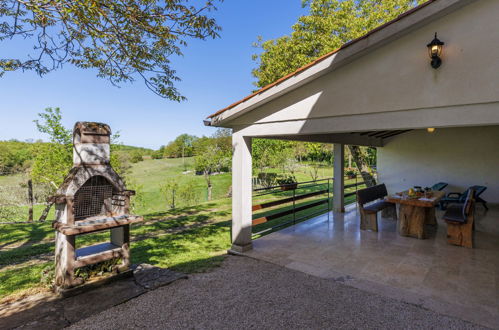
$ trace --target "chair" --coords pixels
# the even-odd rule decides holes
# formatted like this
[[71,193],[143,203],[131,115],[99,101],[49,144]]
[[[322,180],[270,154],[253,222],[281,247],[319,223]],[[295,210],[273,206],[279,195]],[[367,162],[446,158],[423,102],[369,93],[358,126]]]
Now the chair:
[[430,188],[434,191],[441,191],[446,187],[448,186],[448,183],[442,182],[440,182],[435,184]]
[[468,190],[463,204],[454,204],[449,206],[444,214],[443,219],[447,224],[447,241],[449,244],[461,246],[469,248],[473,248],[473,238],[474,216],[474,189],[470,188]]
[[464,203],[470,189],[474,190],[474,199],[476,203],[481,203],[487,211],[488,209],[487,202],[480,197],[480,196],[488,187],[475,185],[468,188],[465,192],[461,193],[453,192],[448,193],[440,202],[440,209],[445,210],[448,204],[454,203],[458,203],[460,204]]
[[357,191],[357,200],[359,207],[361,220],[360,225],[360,230],[367,230],[369,229],[376,232],[378,231],[377,214],[380,211],[387,208],[391,208],[394,220],[397,220],[395,204],[384,201],[383,198],[388,195],[386,187],[383,183],[375,186],[362,189]]

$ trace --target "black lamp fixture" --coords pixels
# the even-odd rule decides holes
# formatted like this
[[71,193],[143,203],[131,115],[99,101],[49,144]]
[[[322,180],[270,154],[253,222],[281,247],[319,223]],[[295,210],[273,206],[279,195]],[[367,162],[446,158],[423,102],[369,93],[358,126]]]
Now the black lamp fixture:
[[439,68],[440,67],[442,62],[441,58],[442,50],[444,43],[437,38],[437,34],[435,31],[435,36],[433,40],[427,45],[429,53],[429,55],[431,59],[431,66],[435,69]]

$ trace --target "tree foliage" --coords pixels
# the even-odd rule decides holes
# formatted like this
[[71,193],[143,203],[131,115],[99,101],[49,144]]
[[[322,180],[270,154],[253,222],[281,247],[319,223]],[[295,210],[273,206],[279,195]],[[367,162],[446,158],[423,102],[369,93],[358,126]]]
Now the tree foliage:
[[231,132],[227,130],[218,130],[211,138],[205,137],[201,138],[196,141],[196,147],[195,168],[197,172],[202,172],[206,180],[208,195],[208,200],[211,200],[211,191],[212,189],[211,176],[215,173],[223,171],[229,171],[231,166],[232,148],[230,135],[227,135]]
[[71,169],[73,161],[72,156],[72,136],[71,131],[65,128],[62,124],[62,116],[59,108],[47,108],[44,113],[39,114],[40,119],[34,121],[39,131],[48,135],[50,143],[40,145],[37,150],[31,171],[31,175],[34,182],[41,183],[45,183],[51,185],[54,190],[62,183],[69,170]]
[[[252,71],[257,80],[254,84],[258,87],[263,87],[293,72],[299,68],[336,49],[348,42],[363,35],[367,32],[384,23],[395,18],[399,15],[419,4],[426,0],[302,0],[302,6],[309,8],[309,14],[299,18],[297,23],[292,27],[293,32],[289,35],[275,39],[264,41],[260,37],[255,46],[261,49],[261,53],[253,56],[258,66]],[[372,164],[374,155],[371,149],[366,151],[356,146],[349,146],[349,150],[367,185],[371,185],[375,182],[368,168]],[[315,173],[311,173],[311,177],[315,177]],[[304,152],[302,147],[299,153]]]
[[148,88],[158,95],[173,100],[179,101],[185,99],[175,87],[175,82],[180,80],[170,62],[173,55],[182,55],[182,48],[186,46],[188,39],[216,38],[220,29],[213,18],[209,17],[209,12],[216,9],[215,4],[218,0],[206,0],[195,5],[188,4],[188,0],[131,0],[127,1],[93,0],[68,1],[63,0],[6,0],[0,2],[0,41],[13,38],[22,39],[33,45],[32,50],[25,58],[8,58],[0,59],[0,76],[8,71],[23,70],[31,70],[42,76],[68,63],[83,69],[96,69],[99,77],[108,79],[114,85],[133,81],[137,78],[142,78]]
[[198,137],[192,135],[186,134],[180,134],[175,140],[168,143],[166,147],[163,148],[163,156],[169,158],[192,157],[194,154],[194,145]]
[[394,18],[418,4],[426,1],[424,0],[302,0],[302,5],[309,8],[309,14],[299,18],[297,23],[292,27],[293,31],[290,35],[265,41],[260,37],[255,46],[261,49],[261,53],[253,56],[258,65],[253,71],[253,75],[257,78],[256,87],[262,87],[271,83],[305,65],[321,56],[338,48],[345,43],[361,36],[370,30]]
[[31,166],[31,162],[33,158],[33,150],[37,148],[41,143],[29,143],[12,140],[10,141],[0,141],[0,175],[6,175],[18,173],[23,172]]

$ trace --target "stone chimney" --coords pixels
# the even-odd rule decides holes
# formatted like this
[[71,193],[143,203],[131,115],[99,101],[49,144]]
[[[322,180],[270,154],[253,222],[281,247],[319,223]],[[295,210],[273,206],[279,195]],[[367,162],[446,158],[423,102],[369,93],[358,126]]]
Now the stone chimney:
[[110,161],[110,141],[111,129],[107,124],[92,122],[77,122],[74,127],[73,134],[73,161],[75,167],[84,166],[109,165]]

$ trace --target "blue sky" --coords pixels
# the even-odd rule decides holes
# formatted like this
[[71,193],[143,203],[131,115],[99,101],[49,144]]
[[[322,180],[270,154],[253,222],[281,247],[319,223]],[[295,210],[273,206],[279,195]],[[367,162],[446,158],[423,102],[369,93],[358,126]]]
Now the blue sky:
[[[33,121],[45,107],[61,107],[63,114],[63,122],[69,128],[77,121],[98,121],[110,124],[113,130],[121,131],[121,142],[132,145],[157,148],[183,133],[198,135],[211,135],[215,129],[203,126],[202,121],[206,116],[249,94],[254,87],[251,72],[255,65],[250,56],[257,51],[252,45],[260,34],[265,40],[290,33],[292,24],[306,11],[301,7],[301,0],[225,0],[214,15],[223,29],[220,39],[203,41],[190,40],[183,57],[174,60],[175,68],[183,81],[177,85],[188,101],[178,103],[162,99],[149,91],[139,79],[133,84],[116,88],[104,79],[96,78],[95,71],[74,69],[70,64],[41,78],[31,72],[6,73],[0,80],[0,140],[15,139],[23,140],[45,138],[36,131]],[[21,52],[31,45],[22,40],[1,43],[0,58],[5,58]]]

